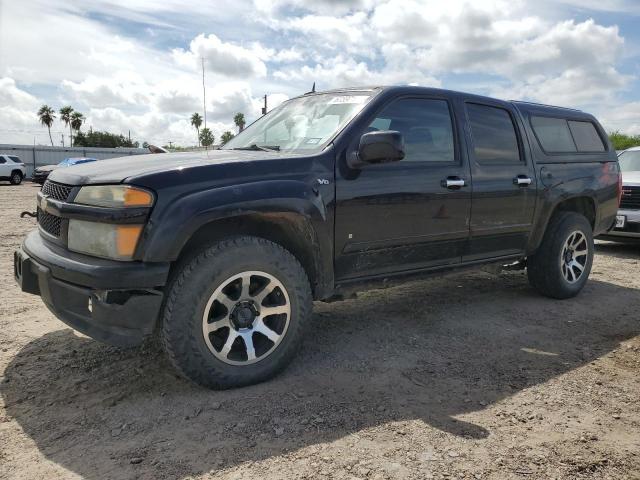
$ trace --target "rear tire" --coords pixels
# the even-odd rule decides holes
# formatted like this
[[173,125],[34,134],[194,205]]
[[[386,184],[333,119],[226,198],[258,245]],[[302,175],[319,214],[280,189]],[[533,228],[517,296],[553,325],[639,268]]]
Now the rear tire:
[[576,296],[582,289],[587,281],[592,266],[594,251],[593,231],[590,224],[584,216],[573,212],[560,212],[553,216],[549,223],[541,244],[536,253],[527,259],[527,273],[530,284],[541,294],[555,299],[566,299]]
[[13,185],[19,185],[22,181],[23,177],[21,172],[17,171],[13,171],[10,178],[10,183]]
[[301,345],[305,328],[311,316],[312,298],[309,282],[304,269],[292,254],[277,244],[256,237],[242,236],[216,242],[180,266],[169,287],[163,314],[161,333],[163,346],[173,366],[185,377],[207,388],[223,389],[253,384],[272,378],[289,364]]

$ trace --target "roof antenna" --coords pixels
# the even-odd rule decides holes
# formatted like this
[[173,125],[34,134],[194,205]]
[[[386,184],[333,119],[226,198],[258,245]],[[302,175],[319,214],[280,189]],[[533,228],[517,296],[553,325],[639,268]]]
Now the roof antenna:
[[304,95],[314,93],[316,92],[315,86],[316,88],[315,80],[312,87],[312,90],[308,92],[304,93],[306,94]]

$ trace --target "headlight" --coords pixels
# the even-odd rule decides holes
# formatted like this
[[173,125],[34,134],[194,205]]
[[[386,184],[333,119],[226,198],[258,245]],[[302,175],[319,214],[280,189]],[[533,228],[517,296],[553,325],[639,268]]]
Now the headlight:
[[143,225],[122,225],[102,223],[70,219],[68,229],[68,248],[73,251],[100,257],[118,260],[131,260],[143,228]]
[[125,185],[101,185],[97,186],[85,186],[81,188],[74,200],[74,203],[96,206],[116,208],[131,207],[151,207],[154,201],[153,194],[146,190],[136,187]]
[[[115,224],[72,219],[69,220],[67,245],[70,250],[95,256],[118,260],[131,260],[134,253],[143,228],[142,224]],[[126,185],[90,185],[81,187],[73,203],[101,207],[116,208],[151,207],[155,201],[152,193],[142,188]]]

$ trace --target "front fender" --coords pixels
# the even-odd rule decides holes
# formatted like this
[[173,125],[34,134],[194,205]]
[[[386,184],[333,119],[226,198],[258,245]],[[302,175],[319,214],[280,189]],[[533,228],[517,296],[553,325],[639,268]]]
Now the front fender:
[[177,199],[161,212],[152,214],[146,229],[142,247],[142,261],[173,261],[177,258],[182,248],[195,232],[203,226],[217,220],[255,213],[267,213],[272,212],[297,214],[306,218],[312,225],[319,239],[330,239],[330,231],[324,231],[327,227],[327,211],[319,191],[312,189],[303,182],[292,180],[273,180],[223,187],[200,191],[185,195]]

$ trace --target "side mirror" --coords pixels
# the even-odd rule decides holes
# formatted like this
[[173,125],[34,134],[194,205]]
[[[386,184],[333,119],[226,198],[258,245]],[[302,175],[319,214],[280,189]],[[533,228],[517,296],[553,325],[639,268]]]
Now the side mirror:
[[404,138],[400,132],[388,130],[390,131],[378,131],[366,133],[361,137],[358,149],[358,151],[348,158],[348,165],[352,168],[360,168],[369,164],[389,163],[402,160],[405,155]]

